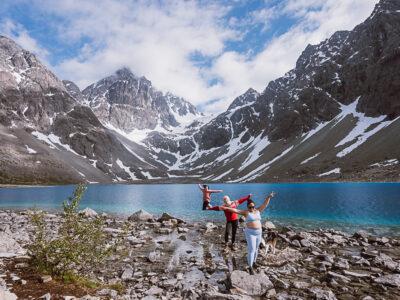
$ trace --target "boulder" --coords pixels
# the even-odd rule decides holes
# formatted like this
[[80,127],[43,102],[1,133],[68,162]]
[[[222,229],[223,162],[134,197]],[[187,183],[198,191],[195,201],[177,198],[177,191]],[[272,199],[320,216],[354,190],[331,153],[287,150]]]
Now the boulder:
[[128,221],[135,222],[141,222],[152,221],[154,220],[154,216],[146,211],[144,210],[140,210],[134,213],[130,216],[129,215]]
[[289,262],[294,262],[302,258],[302,254],[297,250],[293,249],[287,247],[274,256],[274,254],[270,254],[267,263],[267,265],[272,266],[281,266],[286,264]]
[[263,224],[263,228],[264,227],[267,229],[276,229],[276,227],[271,221],[267,221]]
[[183,220],[172,216],[172,215],[169,214],[164,212],[160,218],[158,219],[157,220],[157,221],[163,223],[161,222],[173,220],[177,220],[179,224],[186,223]]
[[84,216],[89,218],[93,218],[97,216],[98,216],[97,212],[94,210],[88,207],[78,212],[83,215],[84,215]]
[[389,286],[400,288],[400,274],[392,274],[388,275],[385,275],[374,279],[374,282],[377,283]]
[[359,239],[368,239],[369,235],[370,237],[369,233],[363,230],[358,230],[360,231],[355,232],[353,235],[354,238]]
[[317,287],[311,287],[309,291],[314,295],[314,299],[329,300],[335,300],[337,299],[335,295],[332,291],[328,289],[324,289]]
[[148,260],[153,263],[159,261],[160,261],[161,257],[161,253],[157,251],[153,251],[148,254]]
[[133,275],[133,268],[131,266],[127,266],[123,271],[121,277],[122,280],[126,281],[131,279]]
[[4,232],[0,232],[0,258],[3,257],[14,257],[20,255],[24,255],[26,252],[19,244],[17,241],[8,234]]
[[251,275],[246,272],[238,270],[234,270],[230,275],[230,283],[232,287],[237,289],[241,291],[245,294],[252,296],[263,296],[266,292],[274,287],[272,283],[267,276],[263,274],[259,274]]

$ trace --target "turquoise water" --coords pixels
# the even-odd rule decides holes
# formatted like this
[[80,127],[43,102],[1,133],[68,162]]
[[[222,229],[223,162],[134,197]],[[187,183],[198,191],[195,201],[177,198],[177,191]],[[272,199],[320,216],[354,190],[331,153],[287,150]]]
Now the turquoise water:
[[[235,199],[251,193],[256,203],[260,204],[270,191],[274,191],[278,194],[271,202],[263,216],[285,224],[300,224],[311,227],[320,227],[325,224],[329,226],[365,227],[387,227],[400,230],[400,183],[301,183],[295,184],[214,184],[211,188],[225,190],[220,194],[213,194],[212,205],[221,204],[222,196],[226,194]],[[198,186],[192,184],[114,185],[90,185],[82,201],[81,207],[90,207],[98,211],[128,215],[136,210],[143,209],[156,214],[167,212],[187,220],[224,220],[223,213],[219,212],[201,211],[202,199]],[[39,208],[53,210],[60,209],[62,201],[72,194],[74,186],[7,188],[0,189],[0,208]]]

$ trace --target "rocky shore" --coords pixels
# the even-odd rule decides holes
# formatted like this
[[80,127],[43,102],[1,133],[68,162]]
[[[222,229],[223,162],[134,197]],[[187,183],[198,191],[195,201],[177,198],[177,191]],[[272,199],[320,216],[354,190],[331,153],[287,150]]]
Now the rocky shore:
[[[278,234],[276,254],[266,253],[264,249],[260,249],[255,276],[246,273],[246,245],[243,232],[239,230],[236,251],[227,250],[223,244],[224,223],[188,223],[167,214],[157,217],[143,211],[136,212],[128,218],[104,215],[110,239],[117,238],[127,220],[130,227],[119,252],[109,258],[105,266],[84,275],[98,284],[91,286],[66,283],[37,272],[30,266],[26,248],[32,238],[33,228],[29,221],[29,211],[17,212],[3,209],[0,213],[0,299],[200,299],[365,299],[400,299],[400,238],[372,236],[363,231],[350,234],[332,230],[299,231],[293,228],[281,227],[274,229]],[[60,214],[46,213],[46,224],[54,234],[61,220]],[[89,218],[97,216],[95,211],[87,209],[82,212]],[[271,222],[265,222],[264,227],[275,227]]]

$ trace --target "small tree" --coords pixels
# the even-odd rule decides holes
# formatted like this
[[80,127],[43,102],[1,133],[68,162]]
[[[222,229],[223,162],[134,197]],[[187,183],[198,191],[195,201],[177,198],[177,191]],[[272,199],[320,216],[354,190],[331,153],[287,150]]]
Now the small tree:
[[72,197],[63,202],[63,212],[62,221],[58,229],[56,237],[50,237],[47,231],[43,213],[37,213],[33,214],[31,219],[35,229],[33,241],[29,248],[29,252],[33,263],[40,271],[48,273],[52,275],[64,277],[66,275],[74,274],[78,271],[83,275],[94,269],[104,262],[107,257],[115,250],[120,239],[110,243],[110,237],[105,233],[104,228],[105,226],[103,217],[88,218],[78,212],[78,208],[83,195],[86,190],[86,186],[80,183],[76,188]]

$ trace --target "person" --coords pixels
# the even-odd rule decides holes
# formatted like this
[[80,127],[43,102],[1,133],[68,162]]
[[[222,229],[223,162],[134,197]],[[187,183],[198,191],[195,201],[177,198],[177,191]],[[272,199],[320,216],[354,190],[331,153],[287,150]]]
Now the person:
[[[224,210],[225,215],[226,219],[225,236],[225,246],[227,247],[228,246],[229,238],[229,233],[231,230],[231,249],[235,251],[235,244],[236,234],[239,222],[238,218],[238,214],[230,211]],[[248,195],[248,196],[238,199],[234,201],[231,201],[229,196],[226,195],[223,197],[224,207],[236,208],[243,203],[251,198],[251,194]],[[207,210],[220,211],[222,210],[221,206],[215,206],[207,208]]]
[[198,184],[199,187],[203,194],[203,210],[205,210],[209,207],[211,207],[210,203],[211,199],[211,194],[214,193],[219,193],[223,191],[224,190],[210,190],[208,186],[209,185],[202,185]]
[[260,245],[262,237],[261,213],[263,212],[270,202],[271,198],[275,196],[275,192],[271,192],[269,196],[266,197],[263,203],[257,209],[253,200],[249,199],[247,202],[247,206],[248,210],[239,210],[235,208],[226,207],[222,206],[221,209],[242,215],[246,217],[246,222],[245,235],[247,243],[247,255],[248,269],[250,274],[253,275],[254,273],[253,266],[257,258],[258,253],[258,249]]

